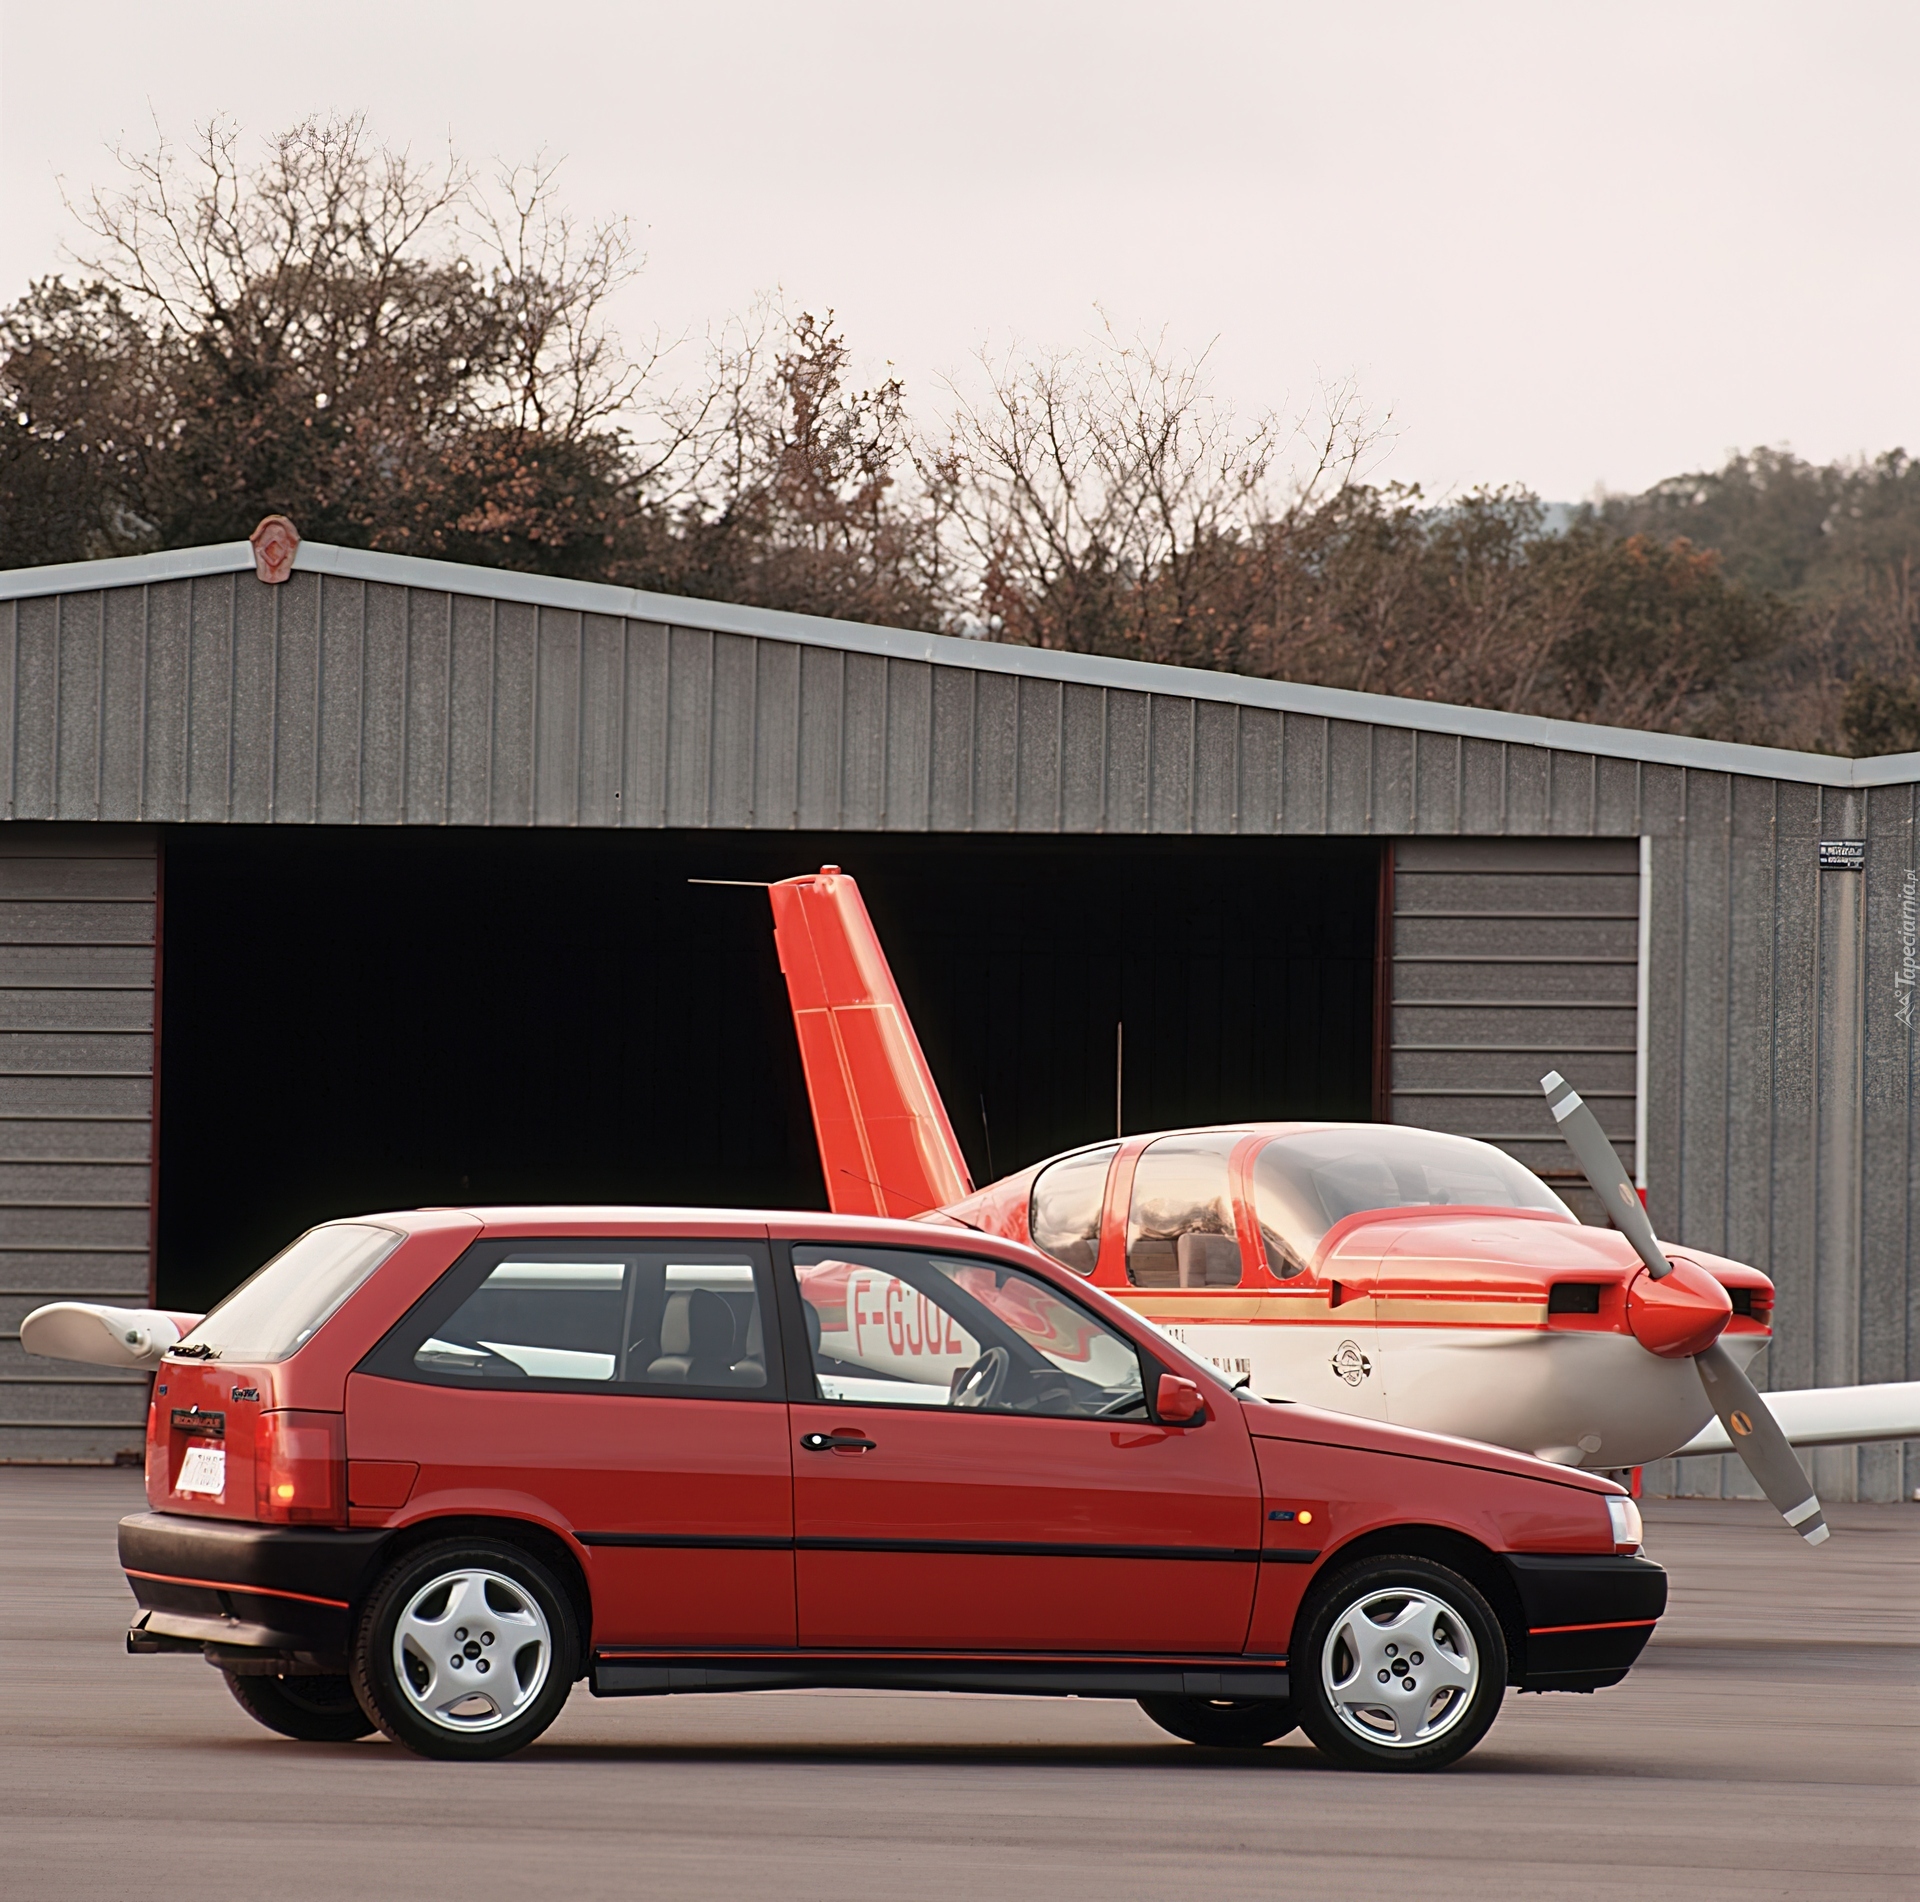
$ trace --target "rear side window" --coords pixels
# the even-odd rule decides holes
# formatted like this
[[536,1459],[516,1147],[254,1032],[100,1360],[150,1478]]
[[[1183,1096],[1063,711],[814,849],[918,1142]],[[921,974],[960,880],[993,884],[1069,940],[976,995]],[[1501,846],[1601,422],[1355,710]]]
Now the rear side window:
[[777,1369],[768,1352],[768,1289],[765,1250],[755,1245],[594,1242],[482,1242],[469,1251],[368,1358],[364,1371],[433,1384],[516,1390],[552,1389],[778,1397]]
[[212,1348],[214,1357],[238,1361],[271,1363],[287,1359],[306,1343],[405,1238],[401,1232],[364,1224],[333,1223],[308,1231],[220,1303],[186,1336],[184,1344]]

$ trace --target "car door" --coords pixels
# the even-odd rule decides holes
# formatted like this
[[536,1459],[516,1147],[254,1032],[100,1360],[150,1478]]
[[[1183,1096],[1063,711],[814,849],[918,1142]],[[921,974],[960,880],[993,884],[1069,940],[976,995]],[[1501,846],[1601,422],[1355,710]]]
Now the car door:
[[1243,1649],[1258,1565],[1260,1532],[1257,1469],[1238,1408],[1189,1427],[1151,1419],[1145,1393],[1160,1368],[1080,1302],[1039,1275],[983,1253],[796,1242],[784,1294],[814,1391],[797,1388],[789,1410],[794,1444],[797,1628],[803,1648],[1231,1654]]
[[349,1459],[418,1463],[408,1514],[503,1513],[562,1527],[586,1549],[595,1641],[668,1647],[790,1645],[795,1641],[790,1462],[780,1356],[767,1354],[772,1296],[768,1252],[760,1240],[593,1237],[480,1240],[351,1377],[348,1403]]

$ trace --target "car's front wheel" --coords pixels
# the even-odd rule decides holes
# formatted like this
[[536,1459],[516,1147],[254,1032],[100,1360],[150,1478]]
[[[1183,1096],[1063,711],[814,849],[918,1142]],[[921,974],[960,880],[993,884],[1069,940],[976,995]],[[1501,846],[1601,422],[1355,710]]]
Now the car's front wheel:
[[528,1745],[555,1720],[570,1691],[580,1645],[570,1596],[545,1567],[523,1550],[494,1540],[463,1538],[423,1548],[399,1560],[379,1582],[360,1621],[353,1657],[353,1687],[386,1736],[425,1756],[473,1760],[503,1757]]
[[1410,1555],[1373,1557],[1343,1568],[1318,1585],[1303,1610],[1289,1662],[1295,1706],[1308,1736],[1324,1754],[1352,1768],[1426,1770],[1444,1768],[1468,1754],[1491,1726],[1503,1700],[1508,1661],[1500,1623],[1482,1594],[1466,1578],[1429,1559]]
[[306,1742],[349,1742],[370,1734],[376,1726],[361,1708],[347,1676],[325,1675],[274,1676],[223,1671],[222,1675],[238,1704],[257,1722],[282,1735]]
[[1258,1748],[1291,1732],[1299,1720],[1290,1702],[1270,1700],[1238,1700],[1177,1696],[1145,1696],[1137,1700],[1145,1714],[1164,1730],[1188,1742],[1207,1747],[1238,1749]]

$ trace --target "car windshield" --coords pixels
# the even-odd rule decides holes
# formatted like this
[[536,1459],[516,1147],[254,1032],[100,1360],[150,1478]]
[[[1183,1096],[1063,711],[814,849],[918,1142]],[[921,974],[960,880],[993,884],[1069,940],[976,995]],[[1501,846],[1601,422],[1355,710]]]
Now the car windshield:
[[1304,1271],[1326,1233],[1346,1216],[1363,1211],[1410,1206],[1468,1206],[1538,1210],[1574,1219],[1566,1204],[1528,1169],[1495,1147],[1462,1137],[1380,1124],[1355,1124],[1274,1138],[1258,1155],[1253,1170],[1255,1209],[1273,1273],[1286,1278]]
[[264,1363],[285,1360],[305,1344],[404,1238],[400,1232],[364,1224],[334,1223],[309,1230],[221,1302],[187,1335],[181,1346],[205,1357]]

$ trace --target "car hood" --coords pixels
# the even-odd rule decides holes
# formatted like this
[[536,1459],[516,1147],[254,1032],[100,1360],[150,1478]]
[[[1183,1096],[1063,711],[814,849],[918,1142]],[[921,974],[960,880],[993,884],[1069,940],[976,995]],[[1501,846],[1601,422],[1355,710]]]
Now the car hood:
[[1558,1465],[1487,1443],[1387,1424],[1296,1403],[1266,1401],[1242,1395],[1242,1416],[1253,1437],[1339,1446],[1492,1471],[1600,1493],[1619,1492],[1620,1487],[1600,1475]]

